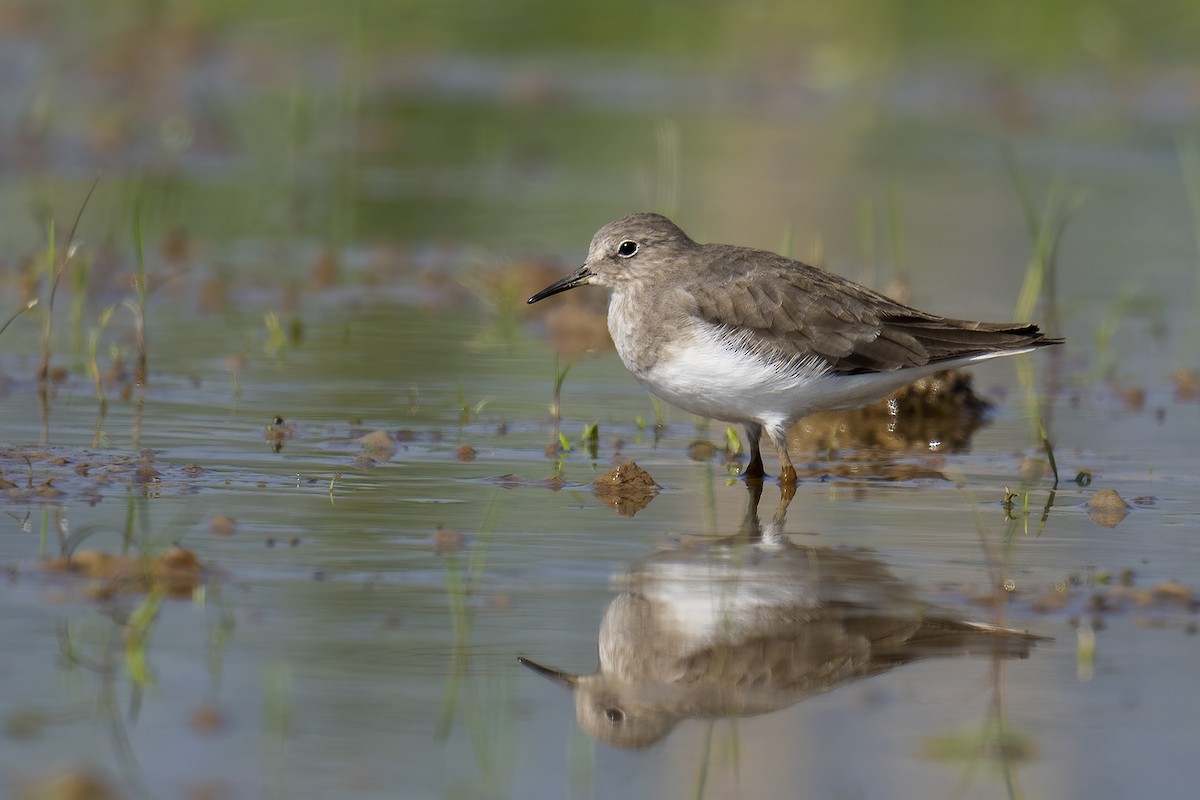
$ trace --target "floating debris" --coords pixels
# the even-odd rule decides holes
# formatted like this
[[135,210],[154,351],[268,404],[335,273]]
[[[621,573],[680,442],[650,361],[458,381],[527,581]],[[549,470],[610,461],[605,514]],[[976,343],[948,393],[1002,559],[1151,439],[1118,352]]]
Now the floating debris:
[[477,456],[477,452],[475,448],[467,444],[463,444],[458,447],[456,451],[456,458],[460,461],[467,462],[474,461]]
[[1133,413],[1140,413],[1145,409],[1146,399],[1146,391],[1144,387],[1133,387],[1120,390],[1118,393],[1124,405],[1126,411]]
[[433,536],[434,553],[442,554],[456,552],[463,549],[468,543],[468,538],[451,529],[443,527],[438,527]]
[[219,516],[213,518],[210,522],[210,530],[213,535],[218,537],[225,538],[231,537],[237,533],[237,523],[232,517],[226,516]]
[[122,796],[108,777],[102,773],[91,769],[76,767],[24,784],[17,784],[16,795],[17,800],[116,800]]
[[[1100,570],[1085,578],[1072,574],[1026,601],[1030,610],[1040,614],[1068,613],[1073,620],[1090,617],[1090,626],[1097,631],[1103,628],[1105,618],[1123,613],[1134,613],[1134,623],[1144,627],[1165,628],[1182,628],[1188,635],[1195,631],[1197,616],[1200,612],[1200,596],[1194,588],[1174,579],[1158,581],[1147,586],[1138,586],[1136,570],[1126,568],[1115,572]],[[981,605],[994,605],[996,601],[1021,604],[1021,591],[1014,590],[999,598],[976,595],[971,601]]]
[[1187,608],[1192,608],[1194,604],[1195,591],[1176,580],[1171,580],[1158,583],[1151,590],[1151,596],[1155,602],[1167,602],[1176,603]]
[[570,484],[563,477],[555,475],[542,480],[530,480],[514,474],[509,473],[484,479],[488,483],[507,489],[522,488],[546,488],[557,492]]
[[134,484],[141,486],[158,483],[161,478],[161,473],[157,470],[147,464],[143,464],[136,469],[134,475]]
[[1102,527],[1115,528],[1130,512],[1132,507],[1124,501],[1114,489],[1109,488],[1097,492],[1083,504],[1091,520]]
[[631,460],[618,465],[600,476],[593,483],[593,492],[596,497],[624,516],[632,516],[650,504],[661,488],[646,471]]
[[1200,372],[1189,368],[1179,368],[1172,374],[1175,387],[1176,399],[1181,402],[1194,401],[1200,399]]
[[131,555],[115,555],[96,549],[82,549],[69,558],[53,558],[42,561],[43,569],[47,572],[79,575],[95,582],[88,590],[95,599],[106,599],[116,594],[141,593],[158,590],[172,597],[189,597],[204,581],[206,572],[195,553],[175,545],[154,557]]
[[413,442],[424,441],[435,443],[441,442],[444,437],[441,431],[435,430],[424,432],[416,431],[409,428],[401,428],[396,430],[391,434],[395,441],[403,445]]
[[273,452],[277,453],[281,451],[285,442],[293,438],[295,434],[295,426],[286,422],[282,416],[275,416],[270,425],[265,428],[264,433],[264,437],[270,444]]
[[376,462],[385,462],[391,459],[398,450],[398,444],[386,430],[376,430],[358,438],[355,442],[363,448],[363,455]]
[[192,731],[201,735],[214,735],[226,727],[226,717],[217,706],[210,704],[205,704],[193,709],[190,715],[189,724]]

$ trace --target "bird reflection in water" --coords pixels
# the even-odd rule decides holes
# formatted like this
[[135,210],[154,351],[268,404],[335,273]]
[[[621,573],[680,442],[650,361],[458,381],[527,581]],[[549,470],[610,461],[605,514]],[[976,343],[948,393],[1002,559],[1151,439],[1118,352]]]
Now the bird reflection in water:
[[785,708],[808,697],[921,659],[972,654],[1002,659],[1027,657],[1039,637],[1022,631],[957,619],[925,604],[881,562],[865,552],[797,546],[782,532],[789,497],[781,501],[767,527],[760,524],[757,511],[763,484],[751,482],[746,513],[738,535],[659,553],[637,563],[622,578],[622,591],[608,607],[598,633],[599,667],[595,673],[575,675],[520,657],[522,665],[574,691],[578,723],[592,738],[617,747],[642,748],[661,740],[683,719],[752,716]]

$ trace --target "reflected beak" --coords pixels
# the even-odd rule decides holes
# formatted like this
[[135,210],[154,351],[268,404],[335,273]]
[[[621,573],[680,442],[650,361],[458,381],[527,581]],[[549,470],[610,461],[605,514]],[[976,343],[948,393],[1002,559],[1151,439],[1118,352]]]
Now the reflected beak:
[[518,657],[518,662],[540,675],[552,681],[570,689],[574,689],[578,681],[578,676],[539,664],[529,659],[522,657]]
[[585,265],[575,272],[553,283],[528,299],[527,303],[532,304],[548,297],[582,285],[590,284],[594,275],[590,269]]

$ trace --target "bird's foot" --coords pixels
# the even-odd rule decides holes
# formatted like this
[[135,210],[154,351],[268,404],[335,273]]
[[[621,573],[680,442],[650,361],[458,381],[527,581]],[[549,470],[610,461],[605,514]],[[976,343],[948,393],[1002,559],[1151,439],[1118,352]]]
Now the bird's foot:
[[761,457],[753,457],[742,472],[742,477],[748,480],[753,480],[762,481],[766,475]]

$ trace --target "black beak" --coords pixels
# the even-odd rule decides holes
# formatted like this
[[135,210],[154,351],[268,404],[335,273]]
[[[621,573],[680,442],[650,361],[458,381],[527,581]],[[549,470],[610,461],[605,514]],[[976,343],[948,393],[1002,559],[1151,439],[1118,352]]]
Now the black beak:
[[585,265],[575,272],[553,283],[528,299],[527,303],[532,304],[548,297],[568,290],[587,283],[593,275],[592,271]]
[[518,662],[540,675],[554,682],[571,689],[574,689],[578,680],[577,676],[563,671],[541,665],[529,659],[522,657],[518,657]]

